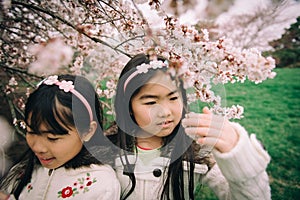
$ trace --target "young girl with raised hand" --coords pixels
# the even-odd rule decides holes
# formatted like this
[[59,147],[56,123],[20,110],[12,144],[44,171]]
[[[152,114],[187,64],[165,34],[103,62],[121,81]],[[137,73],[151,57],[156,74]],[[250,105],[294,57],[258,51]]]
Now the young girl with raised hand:
[[211,188],[219,199],[261,199],[270,199],[270,190],[268,176],[265,170],[271,158],[252,134],[250,139],[245,129],[236,123],[229,122],[226,118],[212,114],[206,106],[201,113],[186,113],[187,100],[182,81],[178,81],[168,71],[168,62],[164,59],[159,57],[155,60],[150,60],[149,56],[139,54],[129,61],[121,73],[117,87],[115,102],[116,121],[118,126],[118,132],[115,139],[120,148],[120,155],[115,162],[117,174],[122,188],[122,199],[148,200],[161,199],[196,199],[195,192],[197,184],[206,184]]
[[120,198],[120,185],[113,169],[109,164],[112,164],[110,143],[107,138],[103,135],[102,128],[102,114],[99,99],[93,87],[88,80],[80,76],[63,75],[59,76],[51,76],[41,82],[37,89],[31,93],[25,106],[26,139],[29,149],[22,158],[20,162],[15,165],[1,184],[1,190],[9,194],[0,193],[0,198],[13,199],[30,199],[34,200],[39,199],[89,199],[116,200]]

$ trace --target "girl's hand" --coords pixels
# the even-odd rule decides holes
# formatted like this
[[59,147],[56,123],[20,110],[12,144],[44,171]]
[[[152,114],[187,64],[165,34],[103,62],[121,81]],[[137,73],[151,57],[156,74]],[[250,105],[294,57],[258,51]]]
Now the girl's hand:
[[222,153],[228,152],[235,147],[238,140],[238,135],[233,128],[226,117],[214,115],[207,107],[203,107],[203,114],[191,113],[187,114],[186,117],[182,120],[182,124],[185,128],[186,133],[192,137],[200,144],[204,144],[213,146]]

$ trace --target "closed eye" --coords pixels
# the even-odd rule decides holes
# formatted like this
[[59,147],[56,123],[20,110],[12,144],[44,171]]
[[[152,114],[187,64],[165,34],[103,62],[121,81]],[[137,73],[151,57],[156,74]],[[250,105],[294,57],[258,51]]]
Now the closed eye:
[[156,104],[156,101],[152,101],[144,103],[146,105],[152,105]]
[[53,142],[58,140],[60,138],[55,138],[47,137],[48,140]]
[[170,100],[173,101],[177,100],[179,97],[177,96],[173,96],[175,97],[171,97]]
[[59,141],[57,140],[61,139],[60,135],[59,137],[55,134],[50,133],[48,134],[47,135],[47,139],[52,142]]

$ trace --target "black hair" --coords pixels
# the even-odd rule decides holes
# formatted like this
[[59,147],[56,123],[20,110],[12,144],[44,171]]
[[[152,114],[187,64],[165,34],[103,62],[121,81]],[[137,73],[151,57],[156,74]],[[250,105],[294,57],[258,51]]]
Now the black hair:
[[[25,123],[32,130],[32,134],[42,134],[40,131],[41,124],[45,125],[52,130],[56,134],[68,134],[68,132],[72,127],[76,127],[78,133],[81,134],[90,129],[90,118],[89,113],[86,107],[83,103],[77,96],[70,92],[66,92],[62,90],[56,85],[47,85],[42,83],[34,92],[32,92],[27,100],[25,107]],[[76,168],[93,164],[97,164],[110,163],[109,159],[102,157],[107,154],[98,149],[104,148],[107,153],[110,144],[107,138],[103,135],[102,126],[102,110],[98,95],[90,82],[85,77],[70,75],[67,74],[58,76],[58,80],[72,81],[74,85],[74,89],[84,97],[90,106],[92,111],[92,119],[97,122],[97,128],[95,133],[89,141],[85,143],[80,152],[73,158],[62,166],[66,168]],[[15,186],[12,192],[17,199],[25,186],[29,183],[33,171],[35,167],[40,166],[39,162],[32,150],[29,147],[28,149],[17,163],[11,170],[5,178],[5,184],[4,182],[0,184],[0,188],[5,188],[9,182],[14,181],[16,182]]]
[[[115,101],[116,120],[118,127],[117,143],[122,150],[121,159],[124,155],[124,170],[129,177],[132,183],[126,194],[123,194],[122,198],[125,199],[134,191],[135,185],[134,165],[130,164],[128,161],[127,156],[134,153],[135,149],[135,136],[131,133],[135,130],[139,128],[135,121],[134,117],[131,114],[131,99],[157,72],[157,70],[161,70],[167,73],[167,66],[159,69],[148,69],[148,73],[136,74],[136,67],[144,63],[149,64],[150,60],[149,56],[144,54],[138,54],[129,61],[121,72],[118,83]],[[163,138],[163,145],[161,149],[161,156],[168,157],[170,158],[170,163],[167,177],[162,190],[161,199],[184,199],[184,184],[183,161],[186,160],[188,169],[188,193],[190,199],[194,199],[194,174],[195,160],[194,162],[195,154],[195,144],[185,133],[180,122],[175,128],[171,134]],[[181,80],[177,80],[183,101],[183,107],[186,107],[187,103],[186,93]],[[164,61],[167,59],[158,56],[158,60]],[[183,109],[182,116],[183,117],[185,113],[185,109]],[[134,78],[131,77],[134,72]]]
[[[84,104],[75,95],[70,92],[65,92],[55,85],[51,85],[41,84],[30,96],[27,101],[25,108],[25,119],[26,125],[30,127],[35,134],[41,134],[39,130],[42,123],[46,124],[50,128],[57,134],[67,134],[70,127],[76,127],[79,133],[82,133],[88,130],[90,121],[89,118],[89,114]],[[93,119],[98,121],[100,126],[99,128],[102,128],[102,115],[97,95],[88,80],[80,76],[62,75],[58,77],[59,82],[63,80],[73,82],[76,90],[87,100],[93,110]]]

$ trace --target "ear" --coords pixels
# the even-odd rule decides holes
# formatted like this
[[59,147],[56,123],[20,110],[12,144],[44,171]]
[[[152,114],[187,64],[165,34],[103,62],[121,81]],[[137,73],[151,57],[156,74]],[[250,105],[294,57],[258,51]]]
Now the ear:
[[97,128],[97,124],[96,121],[92,121],[91,123],[90,121],[90,127],[88,131],[88,132],[83,134],[82,139],[84,142],[88,142],[95,133]]

